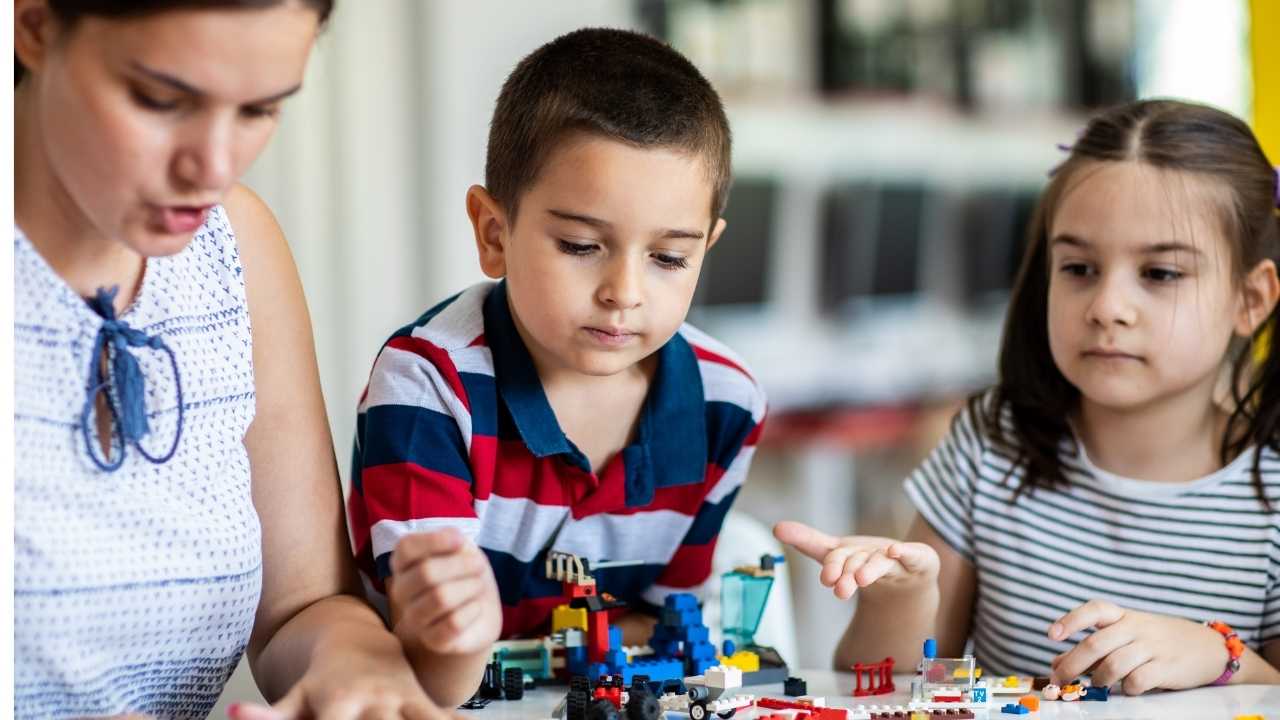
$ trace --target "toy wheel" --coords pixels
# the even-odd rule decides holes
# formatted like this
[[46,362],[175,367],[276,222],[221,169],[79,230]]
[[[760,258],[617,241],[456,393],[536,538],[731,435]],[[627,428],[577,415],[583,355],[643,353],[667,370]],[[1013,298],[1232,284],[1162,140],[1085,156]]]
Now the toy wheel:
[[523,670],[520,668],[509,668],[504,670],[503,675],[503,691],[507,700],[519,700],[523,698],[524,684]]
[[620,714],[617,708],[607,699],[597,699],[587,708],[586,715],[586,720],[621,720]]
[[585,691],[579,690],[570,690],[566,698],[566,720],[586,720],[586,713],[589,697]]
[[693,720],[705,720],[707,713],[706,705],[702,703],[693,703],[689,709],[689,717]]
[[658,700],[652,693],[641,690],[633,690],[627,708],[627,720],[659,720],[662,716],[661,706]]
[[731,709],[719,712],[716,714],[721,718],[727,719],[734,716],[736,712],[736,708],[731,708]]

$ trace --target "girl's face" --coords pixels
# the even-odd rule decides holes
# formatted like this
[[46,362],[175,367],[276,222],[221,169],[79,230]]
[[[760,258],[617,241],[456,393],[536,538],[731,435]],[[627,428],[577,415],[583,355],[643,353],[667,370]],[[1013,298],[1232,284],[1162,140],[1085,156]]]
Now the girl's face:
[[[285,2],[269,8],[174,10],[122,21],[86,15],[69,29],[46,19],[46,42],[28,64],[30,71],[20,86],[22,102],[30,103],[41,155],[48,164],[49,187],[42,189],[68,218],[91,234],[121,242],[143,256],[169,255],[185,248],[212,204],[218,203],[261,151],[276,125],[281,101],[300,87],[306,61],[318,30],[318,14],[299,3]],[[18,3],[14,21],[22,22],[24,9],[41,3]]]
[[1082,401],[1114,410],[1136,410],[1178,397],[1202,394],[1209,403],[1230,340],[1244,311],[1242,296],[1232,278],[1229,244],[1217,211],[1228,199],[1224,190],[1199,177],[1133,162],[1104,162],[1082,169],[1061,199],[1048,232],[1050,267],[1048,310],[1050,348],[1057,367],[1082,394]]

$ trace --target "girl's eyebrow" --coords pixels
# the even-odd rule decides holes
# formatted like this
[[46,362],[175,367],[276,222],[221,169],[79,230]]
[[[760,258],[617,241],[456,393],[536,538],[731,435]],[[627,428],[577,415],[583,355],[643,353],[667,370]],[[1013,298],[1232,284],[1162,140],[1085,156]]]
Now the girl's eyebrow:
[[[206,93],[198,88],[178,78],[163,72],[149,68],[136,61],[131,61],[130,66],[138,72],[156,81],[167,85],[180,92],[202,98]],[[284,99],[298,92],[301,88],[300,84],[291,88],[260,99],[248,101],[244,104],[257,105],[263,105],[273,103]]]
[[[1178,241],[1165,241],[1144,245],[1138,250],[1143,255],[1160,254],[1174,252],[1183,252],[1200,257],[1204,255],[1203,251],[1191,244]],[[1065,245],[1082,249],[1089,249],[1093,246],[1089,241],[1074,235],[1063,233],[1054,237],[1050,242],[1050,246]]]

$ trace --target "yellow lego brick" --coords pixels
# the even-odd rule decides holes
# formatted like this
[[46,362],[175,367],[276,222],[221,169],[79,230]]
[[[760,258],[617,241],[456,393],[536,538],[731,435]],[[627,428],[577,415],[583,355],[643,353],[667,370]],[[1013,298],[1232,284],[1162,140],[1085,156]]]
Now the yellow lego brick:
[[760,660],[759,655],[751,651],[743,650],[739,650],[731,656],[718,656],[721,664],[739,669],[744,672],[755,672],[760,670]]
[[567,605],[560,605],[553,610],[552,621],[552,633],[567,629],[577,629],[586,631],[588,622],[586,608],[571,608]]

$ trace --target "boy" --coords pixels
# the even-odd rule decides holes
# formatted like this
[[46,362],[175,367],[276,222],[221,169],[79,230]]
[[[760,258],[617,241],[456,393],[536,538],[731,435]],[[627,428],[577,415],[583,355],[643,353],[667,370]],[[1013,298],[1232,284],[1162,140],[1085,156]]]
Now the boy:
[[[552,608],[563,602],[561,585],[543,577],[543,561],[551,548],[595,561],[640,561],[594,572],[600,589],[626,601],[633,610],[652,611],[670,592],[692,590],[708,579],[717,532],[747,470],[765,413],[765,396],[730,352],[684,322],[704,257],[724,229],[723,210],[730,178],[730,132],[718,95],[686,59],[653,38],[625,31],[586,29],[567,34],[525,57],[504,84],[492,119],[484,186],[471,186],[465,198],[483,271],[501,282],[475,285],[432,309],[383,345],[360,405],[350,513],[356,552],[374,594],[385,593],[391,621],[425,688],[443,705],[461,702],[477,687],[493,640],[546,631]],[[653,619],[634,613],[617,619],[629,644],[647,642]]]

